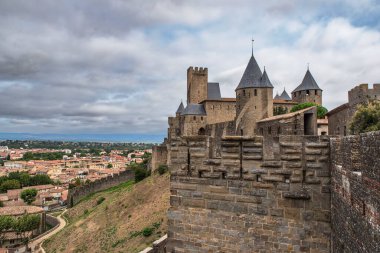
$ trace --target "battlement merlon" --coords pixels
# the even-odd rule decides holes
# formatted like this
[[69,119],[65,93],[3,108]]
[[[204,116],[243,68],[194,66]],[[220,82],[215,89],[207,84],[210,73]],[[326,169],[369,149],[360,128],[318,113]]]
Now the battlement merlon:
[[207,75],[208,73],[208,68],[204,67],[196,67],[190,66],[187,71],[188,74],[191,73],[199,75]]

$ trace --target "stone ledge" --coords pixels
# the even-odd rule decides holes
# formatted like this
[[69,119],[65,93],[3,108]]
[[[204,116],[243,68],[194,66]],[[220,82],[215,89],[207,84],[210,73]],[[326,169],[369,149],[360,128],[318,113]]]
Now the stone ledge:
[[305,190],[300,190],[302,191],[290,192],[284,192],[283,195],[284,198],[294,199],[298,199],[309,200],[311,197],[309,193]]

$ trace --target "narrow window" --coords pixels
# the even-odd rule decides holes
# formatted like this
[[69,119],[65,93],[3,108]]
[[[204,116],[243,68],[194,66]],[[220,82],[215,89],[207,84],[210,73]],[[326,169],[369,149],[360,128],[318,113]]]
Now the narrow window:
[[366,214],[366,206],[364,201],[362,201],[362,215],[365,216]]
[[247,95],[246,94],[244,89],[243,92],[243,96]]
[[278,135],[282,134],[281,133],[281,127],[279,125],[278,130]]
[[201,118],[201,121],[203,121],[203,115]]
[[271,132],[271,127],[268,127],[268,133],[270,136]]
[[195,121],[196,120],[196,116],[193,116],[193,120]]
[[310,95],[310,91],[308,90],[306,90],[306,95]]
[[315,95],[319,95],[317,93],[317,90],[315,90]]
[[254,96],[257,96],[257,89],[254,89]]
[[261,176],[262,175],[258,174],[256,176],[256,180],[257,182],[261,182],[262,181]]

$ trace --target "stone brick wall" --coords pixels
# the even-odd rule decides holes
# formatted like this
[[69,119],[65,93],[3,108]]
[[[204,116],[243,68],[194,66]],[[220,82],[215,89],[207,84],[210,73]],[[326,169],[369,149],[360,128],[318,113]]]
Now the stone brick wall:
[[130,180],[134,180],[134,171],[130,170],[126,170],[112,176],[108,176],[107,178],[103,178],[82,186],[73,188],[74,189],[69,189],[68,198],[68,207],[71,207],[78,203],[81,199],[89,194],[99,191],[104,190]]
[[[169,224],[167,251],[172,252],[312,252],[330,252],[330,182],[329,159],[329,141],[328,137],[281,136],[274,142],[267,142],[261,137],[251,137],[232,136],[221,139],[221,156],[216,158],[210,150],[210,138],[206,137],[179,138],[172,145],[171,207],[168,212]],[[266,154],[271,152],[272,156]]]
[[[322,105],[322,91],[320,90],[304,90],[300,91],[294,92],[292,94],[292,99],[294,102],[301,103],[310,102],[315,103],[319,105]],[[308,95],[307,93],[308,91]]]
[[340,253],[373,252],[380,252],[380,144],[380,132],[372,132],[358,136],[350,136],[332,139],[331,144],[332,192],[332,252]]
[[203,102],[207,115],[207,124],[212,124],[234,120],[236,116],[236,109],[235,107],[236,101],[208,101],[210,100]]
[[[263,136],[295,135],[318,135],[317,122],[317,110],[315,106],[311,108],[289,114],[275,116],[271,118],[258,121],[256,134]],[[305,124],[305,115],[310,115],[309,124]]]
[[168,155],[166,143],[162,145],[157,146],[153,146],[152,152],[152,156],[151,165],[152,172],[156,170],[160,165],[167,165],[167,159]]
[[254,135],[257,121],[273,116],[273,88],[248,88],[246,89],[240,89],[236,91],[236,96],[237,100],[236,105],[236,133],[240,135],[242,130],[244,135]]
[[208,74],[208,70],[207,68],[189,67],[187,71],[187,104],[191,103],[198,104],[202,101],[206,100],[207,98],[207,92]]

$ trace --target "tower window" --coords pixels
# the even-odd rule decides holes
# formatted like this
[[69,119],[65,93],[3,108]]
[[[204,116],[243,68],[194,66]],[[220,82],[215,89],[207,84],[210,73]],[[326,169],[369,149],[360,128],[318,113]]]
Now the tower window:
[[193,120],[195,121],[196,120],[196,116],[193,116]]
[[203,115],[201,118],[202,122],[203,120]]
[[310,91],[308,90],[306,90],[306,95],[310,95]]
[[254,89],[254,96],[257,96],[257,89]]
[[268,127],[268,133],[270,136],[271,132],[271,127]]
[[243,92],[243,96],[247,95],[246,94],[244,89]]
[[319,95],[317,93],[317,90],[315,90],[315,95]]

